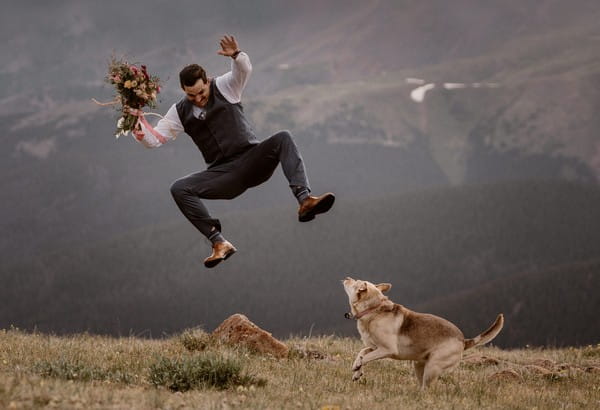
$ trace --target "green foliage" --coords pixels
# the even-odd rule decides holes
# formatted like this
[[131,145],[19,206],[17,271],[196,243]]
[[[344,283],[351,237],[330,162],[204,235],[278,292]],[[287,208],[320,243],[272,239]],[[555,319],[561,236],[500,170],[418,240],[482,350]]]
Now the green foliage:
[[133,377],[128,373],[115,368],[107,369],[103,369],[99,367],[83,363],[77,360],[61,359],[51,361],[39,361],[32,366],[32,371],[43,377],[49,377],[66,380],[87,381],[95,380],[116,382],[128,384],[133,381]]
[[198,356],[191,356],[175,359],[160,356],[150,367],[149,381],[156,386],[164,386],[173,391],[187,391],[192,389],[213,387],[219,389],[226,389],[232,386],[241,385],[264,385],[265,381],[241,373],[242,367],[239,361],[225,358],[212,354],[205,354]]
[[198,328],[193,329],[187,329],[179,335],[179,340],[182,345],[189,351],[202,351],[206,349],[212,342],[211,336],[209,334]]

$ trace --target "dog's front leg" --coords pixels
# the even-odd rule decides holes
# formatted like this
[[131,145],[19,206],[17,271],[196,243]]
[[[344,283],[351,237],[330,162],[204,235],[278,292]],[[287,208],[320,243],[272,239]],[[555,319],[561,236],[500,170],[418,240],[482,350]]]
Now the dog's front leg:
[[372,361],[393,356],[394,354],[392,351],[382,347],[377,347],[377,348],[366,354],[362,357],[362,365],[364,365],[371,361]]
[[364,356],[369,353],[375,350],[375,348],[371,347],[366,347],[361,350],[358,354],[353,364],[352,371],[356,371],[360,369],[361,368],[363,363],[362,362]]
[[353,381],[357,380],[361,377],[363,373],[361,370],[363,363],[363,357],[367,354],[376,349],[371,347],[366,347],[361,350],[358,354],[354,362],[352,367],[353,375]]
[[353,365],[352,369],[354,372],[353,377],[353,381],[358,380],[363,374],[362,370],[361,370],[364,365],[371,361],[392,356],[394,353],[390,350],[381,347],[369,348],[365,348],[360,351]]

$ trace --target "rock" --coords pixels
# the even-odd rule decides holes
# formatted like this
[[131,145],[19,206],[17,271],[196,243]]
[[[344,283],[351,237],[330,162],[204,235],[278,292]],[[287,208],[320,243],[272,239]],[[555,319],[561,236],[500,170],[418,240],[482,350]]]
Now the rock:
[[590,366],[585,368],[585,372],[592,373],[600,373],[600,367],[594,366]]
[[553,374],[553,372],[549,370],[545,367],[540,366],[531,364],[532,365],[528,365],[524,366],[525,369],[531,373],[532,373],[539,375],[546,376]]
[[577,365],[572,364],[568,363],[564,362],[566,363],[561,363],[556,365],[556,367],[559,371],[576,372],[580,372],[584,371],[584,369]]
[[297,346],[293,346],[290,350],[290,357],[302,359],[309,359],[322,360],[328,357],[325,354],[317,350],[312,350],[305,347]]
[[549,359],[539,358],[541,359],[537,359],[532,362],[531,361],[531,365],[534,365],[542,367],[547,369],[552,370],[555,368],[556,364],[555,362]]
[[463,361],[465,364],[485,366],[492,365],[497,365],[500,363],[497,359],[490,357],[482,355],[471,355],[469,356],[464,358]]
[[249,320],[247,317],[241,314],[234,314],[228,318],[215,329],[212,334],[215,338],[225,343],[235,345],[242,345],[253,351],[260,353],[269,354],[279,358],[284,358],[288,356],[289,350],[288,346],[276,339],[268,332],[262,329]]
[[515,371],[511,369],[506,369],[494,373],[487,378],[491,381],[522,381],[523,379],[521,375]]

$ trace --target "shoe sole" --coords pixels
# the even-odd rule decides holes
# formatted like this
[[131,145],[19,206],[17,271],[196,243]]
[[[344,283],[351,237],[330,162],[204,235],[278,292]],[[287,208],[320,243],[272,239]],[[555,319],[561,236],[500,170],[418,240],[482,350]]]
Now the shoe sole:
[[222,261],[226,260],[236,252],[236,248],[233,248],[228,251],[223,258],[216,259],[206,262],[204,262],[204,266],[207,268],[212,268],[216,266]]
[[316,215],[324,213],[330,210],[333,205],[335,201],[335,197],[333,194],[329,194],[324,198],[310,211],[303,214],[299,215],[299,222],[306,222],[310,221],[314,219]]

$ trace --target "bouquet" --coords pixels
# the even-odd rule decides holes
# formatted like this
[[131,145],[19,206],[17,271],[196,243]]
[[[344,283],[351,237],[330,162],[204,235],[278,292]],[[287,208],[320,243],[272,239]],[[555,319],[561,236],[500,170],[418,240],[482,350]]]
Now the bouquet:
[[127,61],[117,59],[113,57],[110,62],[106,81],[115,86],[117,94],[113,103],[120,104],[119,112],[122,114],[117,123],[117,128],[115,136],[125,135],[139,127],[138,122],[139,118],[138,115],[133,115],[132,111],[139,112],[145,105],[155,109],[157,96],[160,91],[160,79],[156,76],[149,75],[145,65],[138,66],[129,64]]

